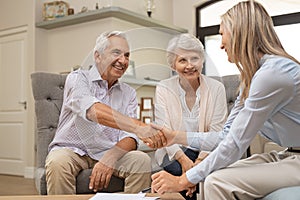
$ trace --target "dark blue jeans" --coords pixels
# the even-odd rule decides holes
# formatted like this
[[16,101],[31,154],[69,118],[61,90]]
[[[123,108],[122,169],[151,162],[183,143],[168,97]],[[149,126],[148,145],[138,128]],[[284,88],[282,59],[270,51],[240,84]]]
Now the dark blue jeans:
[[[176,160],[170,161],[168,157],[168,155],[165,155],[162,166],[164,170],[173,175],[178,176],[182,175],[182,171],[180,163]],[[187,157],[189,157],[194,163],[198,156],[199,152],[183,147],[181,147]],[[180,194],[187,200],[196,200],[196,193],[199,193],[199,184],[197,184],[196,189],[192,197],[186,196],[186,192],[188,191],[181,191]]]

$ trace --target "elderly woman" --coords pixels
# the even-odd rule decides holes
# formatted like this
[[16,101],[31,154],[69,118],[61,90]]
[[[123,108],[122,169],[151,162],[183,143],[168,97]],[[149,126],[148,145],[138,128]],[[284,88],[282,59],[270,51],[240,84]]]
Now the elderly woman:
[[[221,131],[227,116],[226,96],[223,84],[202,74],[201,73],[205,56],[202,43],[195,37],[189,34],[182,34],[172,38],[169,42],[167,49],[167,61],[171,68],[176,71],[178,75],[174,76],[159,83],[156,89],[155,121],[159,124],[163,124],[170,129],[193,132]],[[207,152],[200,152],[192,147],[175,144],[172,146],[156,150],[155,156],[157,163],[161,166],[168,172],[174,175],[179,176],[194,166],[196,162],[205,158]]]

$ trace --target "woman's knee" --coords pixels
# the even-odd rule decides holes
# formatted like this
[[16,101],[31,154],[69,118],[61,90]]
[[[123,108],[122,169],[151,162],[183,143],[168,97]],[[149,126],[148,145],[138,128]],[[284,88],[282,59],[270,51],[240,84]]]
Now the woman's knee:
[[227,182],[228,180],[226,176],[226,173],[223,173],[222,170],[219,170],[212,173],[205,178],[204,185],[204,190],[206,193],[209,192],[213,192],[222,190],[223,187],[224,189],[224,184],[229,183]]

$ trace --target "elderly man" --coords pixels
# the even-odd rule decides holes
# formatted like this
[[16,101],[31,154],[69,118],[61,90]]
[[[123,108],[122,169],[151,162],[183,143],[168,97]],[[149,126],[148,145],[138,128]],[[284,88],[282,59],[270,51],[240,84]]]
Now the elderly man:
[[140,151],[136,151],[137,147],[137,141],[139,136],[144,142],[155,145],[150,138],[160,137],[156,130],[134,119],[136,115],[137,102],[135,90],[126,84],[117,81],[124,73],[128,66],[130,52],[128,42],[124,33],[116,31],[102,33],[97,39],[94,51],[94,59],[95,63],[90,70],[78,70],[69,74],[66,81],[64,95],[64,99],[58,127],[55,137],[49,146],[49,152],[46,162],[46,172],[47,190],[48,194],[72,194],[76,193],[76,177],[81,170],[89,168],[93,168],[89,185],[90,189],[97,191],[107,187],[112,175],[126,179],[124,191],[128,193],[136,193],[145,188],[149,187],[151,182],[151,168],[150,157],[146,154]]

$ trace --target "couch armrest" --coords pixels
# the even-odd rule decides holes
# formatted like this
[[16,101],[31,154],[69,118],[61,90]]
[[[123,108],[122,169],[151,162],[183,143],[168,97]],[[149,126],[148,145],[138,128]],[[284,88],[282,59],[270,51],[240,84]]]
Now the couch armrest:
[[267,153],[273,150],[277,151],[281,151],[285,149],[285,148],[280,146],[273,142],[263,137],[258,134],[257,134],[252,142],[250,146],[250,149],[251,155],[256,154],[263,153]]

